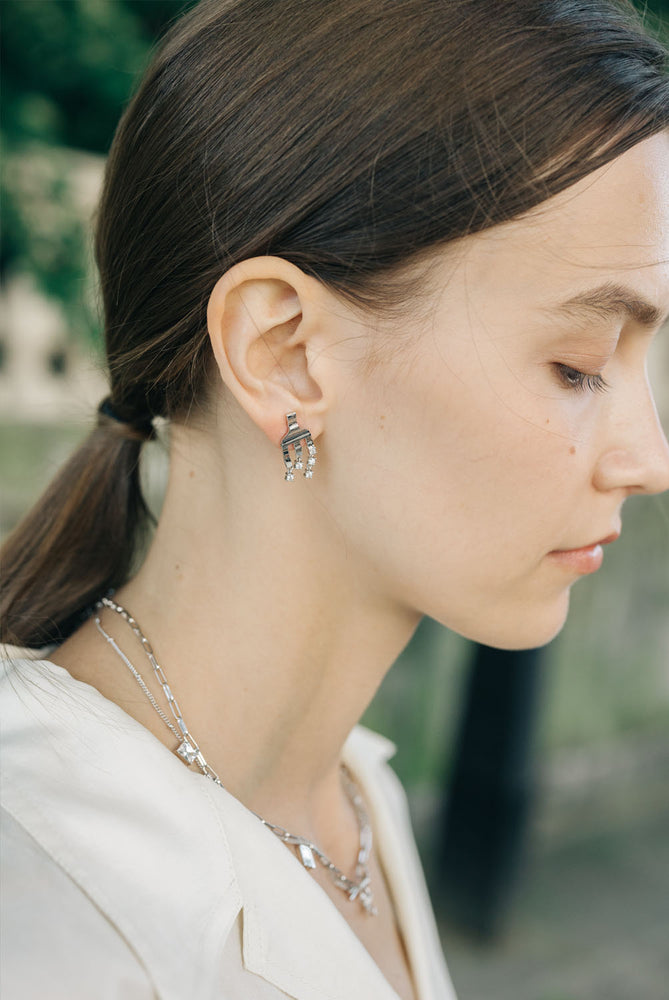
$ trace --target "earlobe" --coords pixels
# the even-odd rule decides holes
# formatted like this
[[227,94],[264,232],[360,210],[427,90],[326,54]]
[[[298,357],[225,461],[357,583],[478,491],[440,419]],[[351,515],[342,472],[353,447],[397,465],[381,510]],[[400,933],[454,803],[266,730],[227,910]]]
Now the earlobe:
[[304,415],[308,412],[313,433],[318,433],[314,412],[322,407],[323,392],[311,369],[307,347],[318,328],[314,320],[315,307],[310,292],[314,281],[293,265],[279,258],[267,257],[248,260],[234,266],[219,279],[210,296],[207,312],[208,328],[212,349],[222,380],[240,404],[275,444],[279,443],[286,430],[286,412],[295,411]]

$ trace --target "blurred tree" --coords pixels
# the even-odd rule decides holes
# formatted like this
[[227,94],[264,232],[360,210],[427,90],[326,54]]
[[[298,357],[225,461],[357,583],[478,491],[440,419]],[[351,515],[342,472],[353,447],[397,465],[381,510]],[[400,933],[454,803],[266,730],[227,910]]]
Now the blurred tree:
[[3,130],[8,144],[34,139],[44,142],[100,153],[106,153],[123,107],[137,80],[144,70],[156,39],[172,20],[193,4],[195,0],[4,0],[2,7],[3,34],[0,50],[3,69]]
[[109,148],[120,114],[150,58],[152,47],[171,21],[188,8],[196,0],[3,0],[0,48],[3,87],[1,140],[5,154],[0,189],[3,212],[3,238],[0,253],[0,274],[4,279],[16,272],[31,273],[42,293],[63,303],[70,318],[72,333],[96,337],[97,318],[91,305],[86,275],[90,272],[89,221],[77,190],[87,158],[66,153],[71,149],[104,155]]

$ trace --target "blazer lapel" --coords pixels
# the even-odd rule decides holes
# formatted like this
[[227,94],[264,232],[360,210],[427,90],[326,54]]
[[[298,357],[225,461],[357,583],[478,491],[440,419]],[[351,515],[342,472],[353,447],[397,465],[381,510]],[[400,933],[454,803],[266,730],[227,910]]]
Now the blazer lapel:
[[243,959],[245,968],[298,1000],[398,1000],[397,995],[356,935],[328,897],[294,855],[237,800],[222,789],[212,785],[207,791],[213,807],[219,811],[230,848],[242,901],[243,917]]

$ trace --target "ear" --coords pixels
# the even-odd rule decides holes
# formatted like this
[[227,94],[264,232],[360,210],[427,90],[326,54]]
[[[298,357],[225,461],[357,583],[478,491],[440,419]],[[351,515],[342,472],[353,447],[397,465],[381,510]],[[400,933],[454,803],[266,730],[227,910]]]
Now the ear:
[[323,326],[317,320],[322,311],[324,290],[320,283],[282,258],[268,256],[249,259],[235,265],[220,278],[210,296],[207,312],[208,330],[214,355],[222,380],[248,414],[277,447],[287,430],[285,415],[295,410],[299,424],[308,427],[314,439],[322,430],[324,413],[328,405],[327,363],[320,361],[324,340]]

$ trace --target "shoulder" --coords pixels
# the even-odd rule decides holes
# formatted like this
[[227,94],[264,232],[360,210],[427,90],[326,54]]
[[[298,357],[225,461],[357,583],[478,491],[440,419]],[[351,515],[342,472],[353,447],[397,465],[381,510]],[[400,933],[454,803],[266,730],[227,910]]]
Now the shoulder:
[[[111,982],[127,976],[130,987],[109,992],[109,997],[160,996],[172,1000],[213,996],[214,952],[233,926],[241,904],[224,832],[204,790],[208,780],[187,770],[154,736],[89,685],[81,683],[51,661],[13,655],[5,658],[0,675],[0,711],[2,715],[2,796],[8,846],[2,857],[6,888],[2,900],[11,910],[20,906],[21,919],[4,942],[17,976],[33,975],[25,942],[30,940],[32,956],[59,981],[60,963],[70,962],[78,988],[61,992],[63,997],[106,997],[102,982],[91,989],[84,952],[93,956],[92,969]],[[57,996],[48,988],[12,994],[18,997]],[[15,873],[32,869],[40,876],[26,880],[25,892]],[[154,992],[134,990],[133,983],[150,983]],[[60,932],[65,934],[70,945],[59,946]],[[51,921],[58,925],[58,933],[48,935]],[[34,912],[37,922],[34,938],[30,923]]]
[[0,849],[2,858],[0,908],[3,931],[1,938],[3,979],[6,995],[18,1000],[24,998],[66,996],[71,1000],[87,1000],[94,995],[102,999],[122,996],[136,1000],[148,1000],[155,995],[144,967],[129,945],[81,889],[25,829],[3,808],[0,812]]

